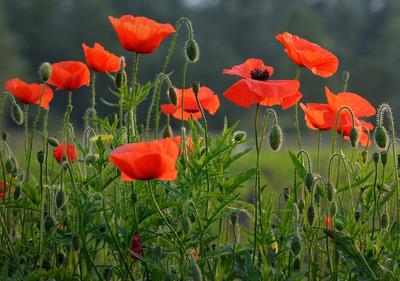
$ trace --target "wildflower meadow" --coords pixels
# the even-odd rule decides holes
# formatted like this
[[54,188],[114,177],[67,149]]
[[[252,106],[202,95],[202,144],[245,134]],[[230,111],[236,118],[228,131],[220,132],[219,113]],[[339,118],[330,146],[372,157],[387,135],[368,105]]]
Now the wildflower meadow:
[[[232,75],[235,80],[223,93],[216,93],[203,81],[189,81],[187,74],[201,57],[191,21],[181,17],[175,25],[158,22],[144,16],[125,15],[106,19],[115,32],[115,39],[130,56],[123,57],[110,51],[100,43],[85,42],[75,48],[82,48],[82,61],[45,62],[40,65],[36,81],[25,82],[21,77],[11,77],[4,83],[0,99],[2,114],[9,114],[25,134],[15,135],[2,131],[0,143],[0,280],[194,280],[349,280],[399,280],[400,234],[399,178],[400,156],[396,150],[398,140],[391,106],[385,103],[376,108],[355,89],[349,89],[350,73],[344,72],[342,89],[321,87],[321,95],[326,97],[326,103],[303,103],[307,90],[302,84],[302,72],[310,72],[321,80],[338,74],[339,58],[319,44],[288,32],[261,35],[274,37],[295,77],[287,79],[274,74],[274,62],[250,57],[220,70],[222,80]],[[209,127],[221,106],[221,98],[245,109],[252,126],[243,131],[238,129],[238,124],[225,119],[222,130],[210,132]],[[260,161],[268,161],[273,152],[289,160],[291,172],[280,176],[291,179],[291,186],[272,187],[265,182]],[[146,65],[146,58],[156,51],[161,44],[170,45],[153,81],[140,81],[138,74]],[[71,118],[75,92],[81,88],[85,89],[90,106],[82,117],[84,128],[78,131]],[[277,107],[289,111],[296,129],[289,153],[281,151],[285,128],[280,125]],[[49,118],[52,100],[67,95],[64,114],[57,133],[49,133],[48,125],[55,121]],[[184,65],[178,76],[170,65],[173,53],[184,56]],[[303,123],[316,141],[305,149]],[[249,154],[252,161],[238,169],[237,163]],[[95,109],[100,102],[109,108],[105,114]],[[138,108],[146,106],[146,116],[138,116]],[[23,146],[17,148],[12,144],[23,137]],[[107,98],[95,97],[98,91],[107,92]],[[100,80],[109,86],[104,89],[95,84]],[[278,202],[273,194],[277,189],[281,191]]]

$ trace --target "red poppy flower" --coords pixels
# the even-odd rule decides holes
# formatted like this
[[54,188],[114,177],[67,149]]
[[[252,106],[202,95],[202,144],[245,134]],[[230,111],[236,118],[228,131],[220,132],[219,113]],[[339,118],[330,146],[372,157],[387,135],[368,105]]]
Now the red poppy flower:
[[162,24],[145,17],[136,17],[132,15],[124,15],[119,18],[109,17],[109,19],[113,27],[119,38],[121,44],[125,50],[143,54],[151,53],[155,51],[163,40],[171,34],[175,32],[175,28],[170,24]]
[[326,216],[324,216],[323,219],[325,225],[328,229],[332,229],[332,222],[330,218]]
[[139,234],[137,233],[133,235],[131,239],[131,244],[129,256],[134,260],[137,260],[139,255],[140,257],[142,254],[142,247],[141,238]]
[[302,95],[299,91],[300,83],[296,80],[269,80],[273,73],[273,68],[265,65],[263,61],[259,59],[248,59],[243,64],[235,66],[231,69],[224,69],[223,74],[237,75],[243,78],[230,87],[224,94],[227,99],[239,106],[248,107],[253,104],[259,103],[261,105],[267,106],[280,105],[284,109],[291,107],[299,101]]
[[1,203],[4,199],[9,190],[7,189],[3,189],[4,185],[4,181],[0,181],[0,201]]
[[62,162],[64,157],[67,158],[70,163],[72,163],[76,161],[77,159],[78,152],[76,148],[73,144],[60,144],[55,148],[54,152],[54,156],[57,162],[60,163]]
[[94,70],[98,72],[103,72],[114,73],[120,71],[120,64],[121,58],[112,53],[107,51],[101,44],[95,43],[93,48],[89,47],[83,43],[82,46],[84,53],[87,65]]
[[305,116],[306,124],[309,128],[317,130],[330,130],[334,127],[335,121],[335,115],[330,109],[328,104],[316,104],[314,103],[306,104],[301,103],[300,106],[303,110],[305,112]]
[[[43,88],[43,85],[35,83],[31,83],[29,84],[18,78],[8,80],[4,85],[4,88],[13,95],[21,102],[27,104],[38,104],[39,106]],[[53,98],[53,92],[50,87],[46,86],[44,90],[41,103],[41,108],[48,109],[50,103]]]
[[73,91],[83,86],[88,86],[90,82],[90,73],[88,67],[84,63],[77,61],[64,61],[52,64],[52,74],[48,82],[49,84],[57,87],[57,90],[61,90],[65,89],[66,90]]
[[126,181],[155,179],[164,180],[173,180],[177,177],[176,163],[180,150],[177,143],[180,143],[180,136],[172,138],[167,138],[160,140],[156,140],[149,142],[131,143],[115,148],[110,155],[109,160],[121,171],[121,180]]
[[[201,118],[201,112],[196,101],[195,94],[191,88],[183,89],[175,89],[177,96],[177,107],[172,104],[164,104],[160,106],[162,110],[165,114],[169,114],[177,119],[182,120],[182,93],[183,95],[183,120],[186,121],[189,119],[197,120]],[[212,115],[214,115],[218,109],[220,105],[218,96],[213,93],[212,90],[207,87],[200,87],[198,94],[199,103],[203,109],[207,111]]]
[[332,53],[316,44],[312,43],[307,40],[291,34],[287,32],[281,33],[283,34],[278,34],[275,38],[285,47],[285,51],[295,64],[306,67],[314,74],[325,78],[332,76],[337,71],[339,62],[337,57]]

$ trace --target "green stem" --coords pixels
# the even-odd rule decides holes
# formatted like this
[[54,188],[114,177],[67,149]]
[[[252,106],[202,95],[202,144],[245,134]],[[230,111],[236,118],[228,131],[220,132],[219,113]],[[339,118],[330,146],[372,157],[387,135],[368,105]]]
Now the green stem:
[[[298,147],[299,151],[303,150],[302,149],[302,146],[300,129],[298,113],[299,102],[296,102],[294,109],[295,111],[295,126],[296,130]],[[300,80],[301,66],[299,66],[296,72],[295,80]]]
[[130,143],[131,141],[130,137],[131,129],[136,139],[137,137],[136,126],[135,122],[136,116],[135,118],[136,112],[136,95],[136,88],[138,71],[139,61],[139,54],[135,52],[132,74],[132,78],[131,91],[129,99],[128,112],[128,116],[127,137],[127,142]]
[[258,202],[259,184],[259,166],[260,150],[258,138],[258,119],[260,107],[260,103],[257,103],[255,114],[254,123],[255,142],[256,148],[256,174],[254,190],[255,197],[254,202],[254,227],[253,240],[254,238],[253,245],[253,256],[252,263],[254,267],[257,247],[257,237],[258,215],[258,206],[261,202]]
[[319,172],[320,156],[320,151],[321,139],[322,131],[320,130],[318,131],[317,142],[317,154],[316,169],[317,175]]

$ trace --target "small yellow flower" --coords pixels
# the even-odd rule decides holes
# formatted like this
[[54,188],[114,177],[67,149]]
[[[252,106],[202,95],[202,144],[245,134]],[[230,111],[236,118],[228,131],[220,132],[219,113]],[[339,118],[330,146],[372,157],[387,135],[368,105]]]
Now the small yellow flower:
[[271,244],[271,246],[270,244],[272,250],[276,252],[274,253],[278,253],[279,248],[278,244],[276,240],[274,240]]
[[108,143],[112,141],[113,140],[113,136],[111,135],[96,135],[90,138],[90,140],[91,142],[96,143],[99,141],[106,143]]

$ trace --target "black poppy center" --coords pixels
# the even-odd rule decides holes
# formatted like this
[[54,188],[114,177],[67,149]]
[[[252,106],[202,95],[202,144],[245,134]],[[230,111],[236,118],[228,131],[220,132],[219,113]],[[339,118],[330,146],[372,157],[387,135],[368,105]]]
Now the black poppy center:
[[257,69],[252,70],[250,73],[251,78],[255,80],[264,81],[268,80],[270,76],[270,75],[267,69],[263,70],[257,68]]

